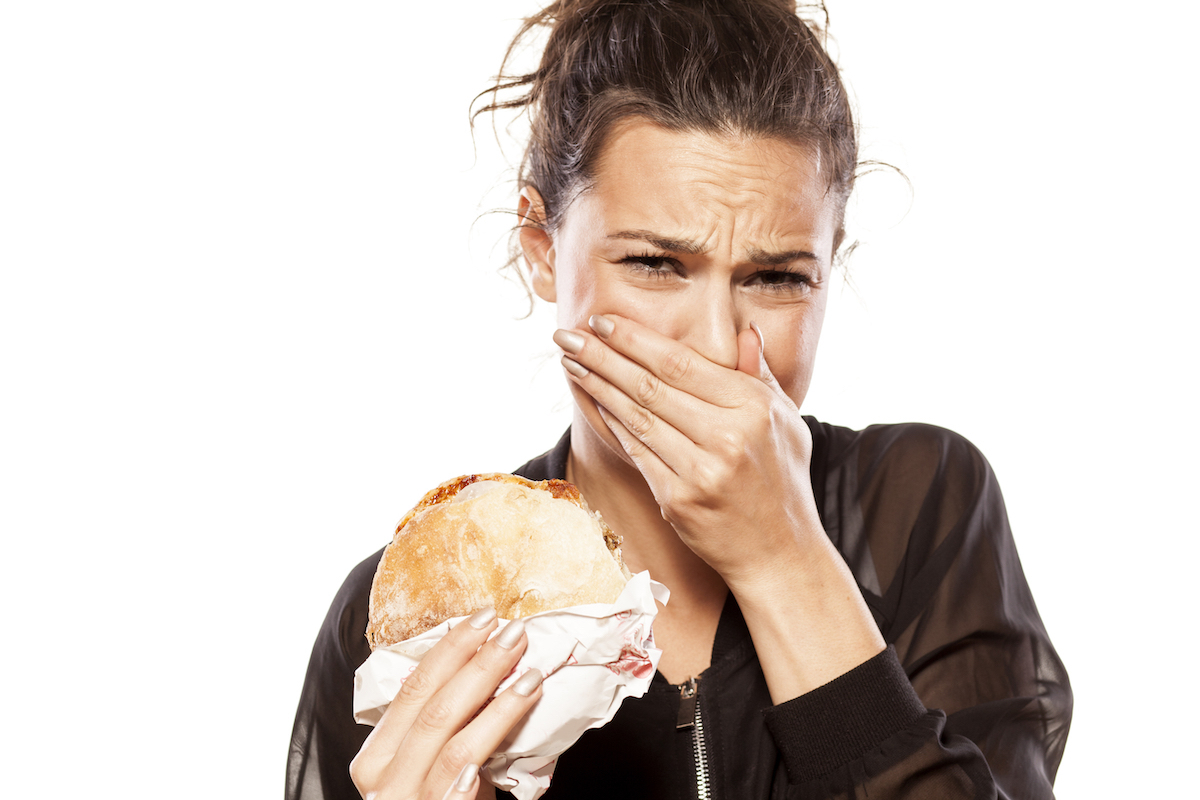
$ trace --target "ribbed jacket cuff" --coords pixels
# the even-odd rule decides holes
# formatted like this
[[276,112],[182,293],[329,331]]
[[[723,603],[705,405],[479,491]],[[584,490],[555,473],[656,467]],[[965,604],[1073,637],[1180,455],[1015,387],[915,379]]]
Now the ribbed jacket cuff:
[[864,755],[892,736],[909,726],[926,712],[898,660],[893,647],[889,648],[859,666],[810,692],[764,711],[766,723],[784,760],[791,783],[797,783],[824,775]]

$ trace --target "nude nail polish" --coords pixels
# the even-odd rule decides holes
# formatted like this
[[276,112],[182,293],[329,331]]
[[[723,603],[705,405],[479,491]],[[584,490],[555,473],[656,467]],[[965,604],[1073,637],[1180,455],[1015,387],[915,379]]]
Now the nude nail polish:
[[760,353],[765,353],[765,339],[759,326],[753,321],[750,321],[749,326],[757,336],[760,342]]
[[512,688],[515,693],[521,696],[526,697],[530,696],[543,681],[543,675],[538,669],[530,669],[515,682],[512,684]]
[[512,649],[520,639],[524,631],[525,626],[522,620],[517,619],[511,622],[495,637],[495,641],[498,646],[504,649]]
[[454,786],[455,791],[462,793],[468,792],[474,787],[480,767],[475,764],[468,764],[463,767],[455,781]]
[[475,612],[467,621],[471,627],[481,630],[487,627],[496,617],[496,612],[494,608],[488,607]]
[[557,330],[553,336],[553,341],[565,351],[572,354],[577,354],[583,349],[585,342],[583,336],[572,331],[562,330]]
[[582,378],[589,374],[589,370],[577,362],[567,356],[563,356],[561,360],[562,366],[571,374],[577,377]]
[[589,326],[602,338],[607,339],[613,332],[615,325],[611,320],[601,315],[592,315],[589,319]]

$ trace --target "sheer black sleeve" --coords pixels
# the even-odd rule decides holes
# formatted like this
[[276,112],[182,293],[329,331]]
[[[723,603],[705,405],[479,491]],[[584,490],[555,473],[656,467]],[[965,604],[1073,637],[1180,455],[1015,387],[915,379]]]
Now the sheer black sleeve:
[[371,653],[365,636],[369,593],[375,571],[382,554],[382,549],[359,564],[349,575],[333,601],[314,644],[295,719],[288,757],[285,790],[285,800],[362,800],[349,775],[349,765],[370,732],[372,727],[355,723],[353,717],[353,694],[354,672]]
[[982,455],[961,437],[930,425],[878,426],[856,433],[810,421],[817,443],[813,458],[823,460],[818,490],[827,531],[849,563],[890,649],[822,688],[770,710],[766,718],[787,769],[787,798],[943,798],[974,797],[1049,798],[1070,723],[1072,697],[1064,668],[1051,646],[1023,574],[996,479]]

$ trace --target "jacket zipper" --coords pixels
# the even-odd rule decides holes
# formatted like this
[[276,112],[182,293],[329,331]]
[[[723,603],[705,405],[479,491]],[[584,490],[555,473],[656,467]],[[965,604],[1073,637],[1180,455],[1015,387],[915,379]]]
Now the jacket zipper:
[[694,677],[680,685],[680,706],[677,721],[677,730],[692,728],[693,750],[695,759],[698,800],[711,800],[711,793],[705,741],[703,733],[703,723],[698,694],[698,679]]

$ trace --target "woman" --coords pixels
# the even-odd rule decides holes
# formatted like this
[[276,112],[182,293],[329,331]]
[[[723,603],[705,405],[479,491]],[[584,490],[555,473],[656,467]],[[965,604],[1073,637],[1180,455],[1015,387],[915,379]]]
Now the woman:
[[[515,471],[533,479],[567,478],[624,538],[624,556],[632,571],[647,569],[673,591],[654,628],[663,658],[648,696],[626,702],[610,725],[587,733],[560,761],[548,797],[1049,797],[1068,728],[1071,702],[1065,673],[1045,634],[1019,565],[994,477],[979,452],[949,431],[918,425],[875,426],[859,433],[802,417],[845,207],[857,165],[855,130],[845,91],[817,37],[782,0],[569,1],[554,4],[524,26],[552,26],[539,70],[498,88],[529,88],[526,96],[490,108],[528,107],[534,125],[521,179],[519,245],[535,295],[557,306],[560,329],[553,334],[575,402],[573,426],[554,449]],[[483,609],[430,653],[369,739],[349,718],[352,672],[367,655],[363,632],[375,554],[356,568],[335,600],[314,651],[293,737],[288,797],[486,797],[477,767],[538,698],[541,675],[531,673],[479,711],[526,645],[519,623],[489,641],[495,613]]]

